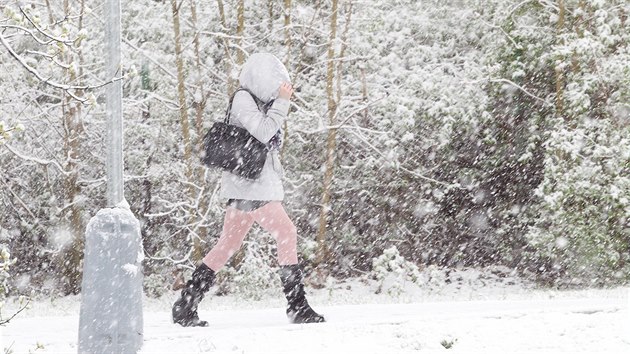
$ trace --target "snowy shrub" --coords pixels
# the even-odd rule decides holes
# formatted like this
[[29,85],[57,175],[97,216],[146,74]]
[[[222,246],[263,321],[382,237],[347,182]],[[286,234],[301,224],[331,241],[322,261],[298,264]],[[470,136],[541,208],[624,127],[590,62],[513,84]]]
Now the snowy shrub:
[[[458,160],[475,161],[475,146],[471,151],[471,157],[458,157],[461,153],[450,144],[474,138],[488,100],[483,85],[476,84],[483,76],[482,54],[477,45],[478,33],[483,33],[476,22],[476,15],[469,8],[451,2],[406,0],[398,2],[357,3],[362,18],[355,23],[357,30],[349,39],[353,51],[373,59],[361,63],[362,68],[352,67],[356,71],[364,70],[366,86],[370,98],[383,97],[382,101],[358,115],[355,121],[356,129],[340,130],[339,168],[336,172],[335,215],[333,227],[339,245],[338,260],[363,270],[370,269],[372,258],[380,255],[374,253],[403,238],[404,242],[398,245],[399,252],[409,261],[448,264],[460,247],[453,239],[451,225],[461,224],[461,220],[444,216],[443,208],[456,209],[460,206],[441,197],[457,180]],[[350,92],[360,93],[360,74],[348,79]],[[418,213],[418,204],[426,202],[434,205],[431,212]],[[463,260],[469,264],[478,261],[478,257],[467,257]]]
[[[628,254],[627,197],[630,191],[628,184],[628,110],[630,77],[629,32],[625,23],[629,7],[626,1],[607,1],[565,1],[560,8],[532,2],[519,4],[501,25],[507,38],[495,48],[499,59],[492,74],[505,78],[511,77],[516,86],[496,88],[494,105],[504,107],[506,111],[498,112],[492,137],[507,137],[496,140],[497,146],[492,148],[489,161],[500,174],[489,182],[498,190],[491,193],[504,199],[498,232],[503,237],[523,238],[527,265],[548,279],[550,275],[562,282],[596,284],[628,279]],[[551,31],[541,31],[545,26]]]
[[167,278],[163,274],[157,273],[152,273],[143,277],[143,289],[145,294],[149,297],[158,298],[169,291],[170,285]]
[[308,239],[301,239],[303,240],[299,240],[298,245],[299,249],[298,251],[301,255],[302,259],[306,260],[307,261],[312,261],[316,258],[316,254],[318,245],[314,240]]
[[[245,255],[239,264],[237,269],[230,266],[224,268],[221,272],[221,276],[224,283],[221,288],[242,298],[257,300],[261,299],[267,290],[275,288],[279,286],[279,277],[276,272],[277,268],[273,267],[272,263],[275,258],[275,252],[271,252],[267,246],[269,241],[273,242],[270,237],[260,237],[263,235],[257,234],[251,236],[261,239],[254,241],[246,242]],[[262,242],[264,240],[268,243]]]
[[[496,257],[535,270],[543,277],[565,275],[570,282],[573,277],[599,282],[622,275],[627,251],[627,229],[624,225],[624,203],[612,194],[627,195],[628,191],[624,177],[628,172],[627,159],[623,152],[627,147],[627,110],[630,63],[627,19],[628,3],[623,1],[582,1],[570,0],[551,6],[543,2],[490,1],[496,5],[495,15],[485,12],[481,16],[490,16],[503,36],[485,35],[483,42],[488,54],[488,73],[491,78],[501,78],[489,85],[491,119],[485,123],[482,154],[476,157],[481,163],[476,164],[482,175],[482,185],[489,197],[481,205],[492,211],[490,221],[499,251]],[[511,247],[513,257],[505,257]]]
[[0,121],[0,144],[2,144],[9,140],[12,136],[14,132],[20,132],[24,130],[24,126],[21,123],[13,126],[9,126],[5,121]]
[[575,127],[560,121],[546,144],[545,179],[535,191],[540,200],[539,218],[527,235],[528,241],[545,256],[551,259],[554,269],[548,270],[566,274],[568,281],[590,285],[630,279],[630,178],[630,128],[616,127],[607,120],[587,120]]
[[457,338],[453,338],[449,336],[441,341],[440,344],[446,349],[452,349],[454,345],[457,342]]
[[[16,259],[14,257],[12,260],[8,246],[4,243],[0,243],[0,326],[6,324],[13,317],[9,315],[9,319],[5,319],[2,313],[4,302],[9,290],[9,282],[11,278],[11,274],[9,273],[10,267],[16,263]],[[20,307],[23,308],[27,306],[29,301],[24,297],[20,297],[19,300]],[[3,237],[2,233],[5,231],[0,227],[0,237]]]
[[10,278],[10,274],[9,272],[10,268],[16,261],[16,259],[11,259],[11,255],[8,246],[5,244],[0,244],[0,308],[2,304],[5,297],[8,292],[8,282]]
[[4,142],[4,141],[9,139],[9,134],[8,130],[5,126],[6,123],[4,121],[0,121],[0,143]]
[[379,282],[379,286],[376,292],[379,293],[383,291],[383,287],[387,287],[386,292],[391,295],[399,295],[403,293],[405,283],[409,282],[417,284],[420,279],[420,275],[418,267],[401,256],[395,245],[383,251],[382,255],[372,260],[372,270],[369,276]]
[[439,267],[435,265],[429,265],[423,270],[424,279],[421,280],[425,283],[429,290],[433,292],[438,292],[442,291],[446,284],[449,278],[448,271],[448,269],[446,268]]

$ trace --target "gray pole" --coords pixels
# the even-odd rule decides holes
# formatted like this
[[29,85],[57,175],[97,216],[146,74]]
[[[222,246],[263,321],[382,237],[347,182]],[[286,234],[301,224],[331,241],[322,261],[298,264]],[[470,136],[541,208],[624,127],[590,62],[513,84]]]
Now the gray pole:
[[[114,207],[124,200],[124,195],[123,166],[124,166],[122,149],[123,141],[122,96],[122,80],[117,80],[106,86],[107,138],[106,142],[107,156],[106,168],[107,172],[107,202],[109,207]],[[121,13],[120,0],[107,0],[104,7],[105,17],[106,74],[107,79],[120,78],[122,75],[121,68]]]
[[101,209],[89,222],[86,229],[80,316],[79,323],[78,354],[133,354],[139,352],[143,342],[142,283],[143,276],[142,267],[143,253],[141,245],[140,224],[131,211],[124,197],[123,168],[123,138],[121,62],[121,11],[120,0],[106,0],[104,6],[105,28],[105,73],[112,82],[106,86],[106,101],[107,135],[105,148],[107,152],[107,208]]

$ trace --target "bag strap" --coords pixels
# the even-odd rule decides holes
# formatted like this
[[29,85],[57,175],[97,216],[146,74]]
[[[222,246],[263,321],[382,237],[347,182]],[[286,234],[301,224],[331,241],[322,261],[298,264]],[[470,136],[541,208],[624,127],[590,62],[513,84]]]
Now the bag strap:
[[230,98],[228,107],[225,114],[224,123],[229,124],[229,119],[232,107],[233,101],[236,95],[239,91],[245,91],[249,93],[252,97],[257,105],[259,107],[261,102],[262,104],[262,100],[259,99],[253,92],[248,89],[241,87],[239,87],[232,95]]

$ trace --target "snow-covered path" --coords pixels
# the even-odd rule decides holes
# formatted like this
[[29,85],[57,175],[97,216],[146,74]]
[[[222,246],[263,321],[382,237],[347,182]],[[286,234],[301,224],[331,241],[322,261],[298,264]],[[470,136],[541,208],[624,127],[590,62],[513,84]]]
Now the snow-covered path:
[[[238,310],[239,306],[217,310],[202,308],[201,317],[212,322],[208,328],[184,328],[171,324],[167,309],[153,303],[145,305],[145,332],[142,353],[381,353],[443,352],[464,353],[630,353],[630,306],[626,290],[618,290],[612,295],[606,292],[602,295],[581,293],[544,299],[540,296],[533,296],[529,299],[478,301],[431,301],[402,304],[370,304],[315,306],[329,321],[323,324],[295,325],[287,324],[282,308],[261,306]],[[16,318],[2,330],[2,349],[10,348],[15,353],[76,353],[78,315],[50,316],[39,316],[31,314]],[[78,298],[66,306],[67,312],[77,309]],[[443,347],[449,342],[453,344],[451,350]]]
[[528,301],[450,302],[414,304],[358,305],[323,307],[319,309],[327,315],[328,323],[315,325],[287,325],[280,309],[253,310],[215,313],[211,327],[206,329],[173,329],[164,318],[156,319],[155,323],[146,327],[147,337],[144,352],[149,353],[157,352],[175,342],[182,343],[183,352],[264,353],[398,353],[419,351],[446,352],[441,341],[454,341],[452,351],[465,353],[474,352],[486,353],[542,352],[630,352],[630,347],[627,304],[588,299],[584,300]]

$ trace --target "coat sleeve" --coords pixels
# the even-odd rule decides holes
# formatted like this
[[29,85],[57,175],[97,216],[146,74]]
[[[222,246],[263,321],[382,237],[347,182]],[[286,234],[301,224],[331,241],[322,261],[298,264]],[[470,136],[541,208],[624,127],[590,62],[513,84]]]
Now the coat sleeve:
[[244,91],[239,91],[234,98],[231,115],[231,118],[238,120],[249,133],[261,142],[266,143],[271,139],[282,126],[290,107],[290,102],[285,99],[276,99],[266,114],[260,111],[252,96],[248,93]]

